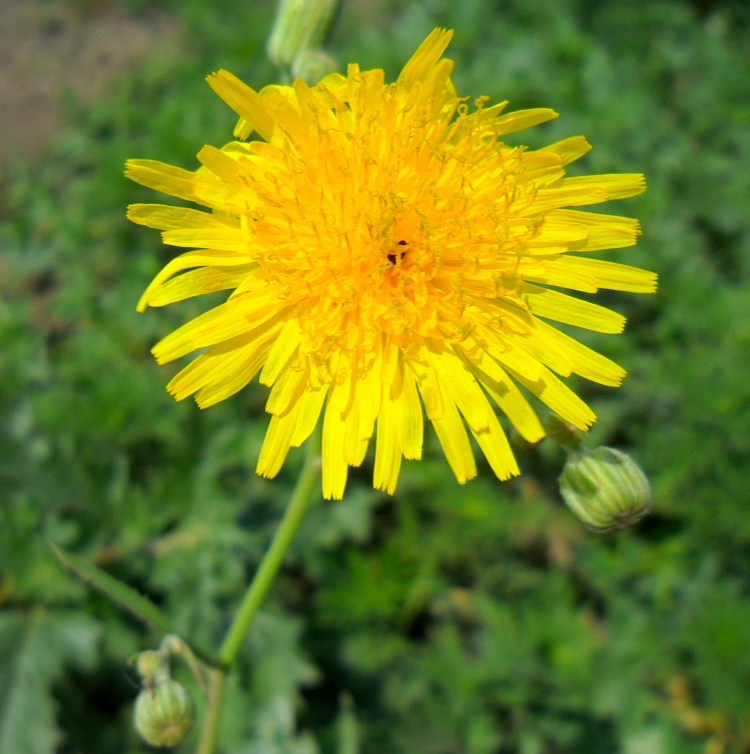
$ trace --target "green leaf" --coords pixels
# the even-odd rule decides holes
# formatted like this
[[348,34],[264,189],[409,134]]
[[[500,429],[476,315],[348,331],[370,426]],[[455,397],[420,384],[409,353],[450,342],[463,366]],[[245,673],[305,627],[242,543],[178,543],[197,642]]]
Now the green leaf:
[[97,567],[83,558],[64,551],[50,542],[51,549],[63,566],[69,570],[76,576],[86,582],[151,627],[164,633],[174,633],[167,616],[151,602],[133,589]]
[[0,614],[0,754],[55,754],[59,737],[56,725],[54,703],[50,691],[52,685],[59,677],[66,662],[73,662],[82,665],[93,665],[100,628],[92,619],[72,614],[55,614],[38,607],[31,612],[17,611]]

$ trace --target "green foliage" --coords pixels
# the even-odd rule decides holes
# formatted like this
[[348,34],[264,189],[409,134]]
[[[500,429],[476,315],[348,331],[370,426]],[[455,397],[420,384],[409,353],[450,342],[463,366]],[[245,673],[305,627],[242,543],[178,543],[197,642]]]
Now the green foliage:
[[[600,537],[584,531],[556,496],[563,455],[549,443],[519,451],[524,477],[501,485],[485,467],[479,479],[459,488],[433,441],[423,462],[407,463],[395,499],[369,489],[370,467],[355,475],[344,502],[315,505],[245,645],[239,670],[231,679],[220,739],[226,754],[386,753],[447,754],[688,754],[706,751],[743,753],[750,749],[750,616],[749,446],[750,258],[747,207],[750,200],[750,67],[745,43],[750,20],[742,3],[532,1],[497,3],[426,0],[420,3],[346,4],[332,46],[340,60],[385,67],[392,76],[433,25],[454,26],[458,92],[510,100],[510,107],[552,106],[561,119],[527,134],[537,144],[584,132],[596,147],[576,171],[646,171],[650,192],[611,211],[641,217],[646,233],[638,247],[609,253],[610,258],[659,271],[661,291],[651,298],[613,294],[606,302],[629,315],[627,334],[586,339],[632,372],[620,391],[579,385],[600,416],[591,441],[625,448],[646,468],[654,489],[654,513],[631,532]],[[155,197],[121,178],[125,158],[154,158],[192,168],[201,145],[226,141],[235,119],[204,83],[205,74],[224,66],[259,87],[275,76],[262,51],[273,13],[271,3],[203,3],[165,3],[181,21],[183,43],[178,55],[156,50],[146,64],[115,81],[108,96],[87,110],[70,104],[69,125],[43,164],[15,167],[6,178],[0,208],[0,672],[0,754],[127,754],[143,751],[128,723],[136,693],[126,659],[160,640],[116,606],[61,571],[46,543],[51,541],[127,583],[158,605],[178,631],[204,646],[215,647],[284,510],[301,457],[293,454],[278,480],[262,480],[251,472],[265,431],[264,390],[256,385],[207,412],[172,400],[163,388],[174,368],[155,366],[147,351],[158,338],[208,305],[204,300],[137,315],[134,302],[169,255],[152,234],[125,222],[125,205]],[[181,750],[194,750],[195,733]]]
[[80,579],[88,584],[153,629],[165,633],[169,633],[171,629],[168,619],[155,605],[131,588],[119,581],[103,570],[90,563],[85,559],[66,552],[51,543],[52,551],[63,567],[69,570]]
[[60,733],[56,725],[54,704],[51,695],[52,685],[61,677],[64,663],[74,663],[79,666],[91,666],[96,655],[95,647],[100,628],[92,618],[70,611],[57,611],[51,613],[41,606],[28,611],[9,610],[0,615],[0,754],[51,754],[56,751]]

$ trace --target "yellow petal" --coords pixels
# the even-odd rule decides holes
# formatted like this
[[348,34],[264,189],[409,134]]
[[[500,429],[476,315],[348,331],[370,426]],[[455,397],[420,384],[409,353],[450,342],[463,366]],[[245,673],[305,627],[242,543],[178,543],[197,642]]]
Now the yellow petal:
[[162,233],[163,242],[167,245],[183,247],[206,248],[214,250],[245,253],[249,250],[247,242],[239,228],[230,228],[226,227],[221,228],[168,230]]
[[422,43],[403,68],[396,82],[408,90],[418,81],[424,80],[430,71],[437,63],[447,48],[453,36],[453,30],[434,29]]
[[401,465],[402,453],[399,428],[401,415],[398,410],[397,402],[389,397],[384,397],[378,418],[377,425],[375,460],[373,483],[374,488],[385,490],[389,495],[394,493]]
[[402,430],[402,446],[404,456],[408,459],[420,459],[422,455],[423,443],[423,412],[420,400],[415,377],[409,366],[405,364],[403,387],[400,399],[400,406]]
[[219,370],[217,364],[212,364],[211,381],[196,392],[195,397],[196,402],[200,408],[207,408],[216,404],[235,394],[249,384],[259,372],[263,362],[270,348],[270,342],[254,343],[235,358],[231,364],[227,363]]
[[498,128],[498,134],[503,135],[514,133],[520,130],[528,128],[559,117],[557,112],[548,108],[535,108],[533,109],[515,111],[495,119],[494,123]]
[[582,430],[587,429],[596,419],[594,412],[571,390],[545,368],[540,378],[533,382],[526,379],[521,374],[512,374],[518,381],[547,405],[551,409],[562,418]]
[[237,138],[248,138],[253,130],[257,131],[263,139],[270,142],[273,136],[274,120],[263,100],[258,93],[232,74],[225,70],[221,70],[207,77],[208,85],[246,122],[242,125],[238,124],[235,134]]
[[[220,381],[227,375],[244,375],[247,384],[251,381],[260,369],[270,348],[269,339],[252,339],[245,336],[240,336],[210,348],[177,374],[167,385],[167,389],[177,400],[181,400],[209,385]],[[204,393],[203,400],[207,399],[209,393]]]
[[360,439],[369,439],[373,436],[375,423],[380,410],[382,392],[381,387],[382,364],[381,351],[378,343],[376,343],[373,362],[368,370],[358,378],[357,397],[359,403],[358,420],[358,434]]
[[256,473],[267,478],[275,477],[285,460],[291,445],[291,440],[300,410],[300,403],[295,403],[288,412],[282,415],[272,415],[256,467]]
[[597,383],[612,386],[619,386],[627,373],[619,365],[594,351],[562,332],[544,322],[540,321],[538,325],[538,336],[542,343],[541,347],[552,353],[556,352],[564,355],[570,365],[571,372]]
[[428,418],[432,421],[438,420],[443,416],[444,408],[444,400],[441,388],[435,371],[428,359],[426,349],[422,347],[417,358],[411,358],[408,362],[416,377],[418,389],[424,403]]
[[359,432],[359,415],[362,405],[362,400],[355,396],[350,409],[346,412],[344,422],[345,424],[344,457],[348,465],[356,467],[361,465],[365,457],[369,445],[370,437],[362,437]]
[[457,480],[461,484],[476,476],[476,465],[474,457],[464,425],[454,403],[448,400],[444,400],[444,409],[442,418],[431,420],[448,462]]
[[283,371],[276,380],[270,393],[265,408],[266,412],[272,414],[282,414],[286,412],[292,403],[297,402],[306,388],[307,384],[307,375],[305,372],[289,369]]
[[285,322],[263,368],[260,377],[261,384],[272,386],[281,372],[287,365],[299,347],[300,339],[300,327],[298,319],[292,318]]
[[579,223],[587,228],[588,236],[579,243],[575,242],[571,244],[571,249],[577,251],[593,251],[597,250],[619,248],[634,245],[641,233],[640,224],[636,219],[620,216],[601,214],[578,210],[556,209],[549,213],[547,217],[562,221]]
[[[345,423],[340,411],[332,408],[330,398],[324,414],[322,443],[322,475],[323,495],[325,499],[342,499],[345,489],[348,472],[348,465],[344,456],[345,438]],[[337,387],[333,386],[331,392],[335,395]]]
[[562,189],[566,191],[573,189],[580,190],[584,193],[592,187],[606,189],[608,200],[628,198],[643,193],[646,189],[645,177],[641,174],[603,174],[599,175],[580,176],[565,178],[562,182]]
[[156,276],[145,290],[136,307],[138,311],[144,311],[151,302],[152,295],[168,280],[177,273],[190,268],[213,266],[220,267],[228,267],[243,266],[255,262],[251,254],[239,254],[234,252],[207,250],[197,250],[199,251],[188,252],[170,261]]
[[431,351],[430,357],[436,372],[439,376],[441,386],[449,401],[455,403],[466,420],[471,429],[476,431],[487,429],[494,414],[490,405],[485,395],[479,387],[474,377],[454,352],[445,350],[437,352]]
[[543,148],[538,151],[552,153],[556,155],[561,159],[562,165],[566,165],[578,159],[590,151],[592,148],[589,142],[582,136],[574,136],[562,140]]
[[245,278],[258,268],[254,263],[231,268],[207,267],[189,271],[171,279],[161,285],[151,288],[147,301],[148,306],[159,307],[195,296],[235,288],[242,284]]
[[472,434],[477,441],[493,471],[500,480],[505,480],[520,473],[516,460],[508,442],[506,435],[494,414],[487,427],[479,431],[472,430]]
[[236,191],[225,184],[208,176],[198,176],[194,173],[183,169],[153,160],[129,160],[126,164],[125,175],[135,182],[166,194],[217,209],[222,209],[235,197]]
[[561,272],[568,275],[572,275],[583,281],[587,281],[592,286],[594,291],[601,289],[617,290],[638,293],[651,293],[655,291],[657,286],[657,275],[652,272],[630,266],[603,260],[571,256],[565,256],[550,262],[551,278]]
[[300,408],[298,418],[291,441],[293,447],[298,447],[309,438],[317,424],[328,389],[327,387],[308,387],[303,395],[299,398]]
[[279,323],[284,318],[284,312],[269,311],[267,304],[260,296],[253,300],[249,297],[235,299],[214,308],[182,326],[156,344],[151,351],[159,363],[166,363],[197,349],[213,345],[240,335],[249,334],[257,338]]
[[529,442],[537,442],[546,434],[536,414],[524,396],[504,369],[481,346],[475,345],[470,349],[457,349],[463,356],[464,362],[521,435]]
[[524,296],[532,312],[536,315],[583,328],[606,333],[621,333],[625,324],[625,317],[601,306],[554,291],[529,284],[524,284],[523,288]]
[[238,219],[187,208],[156,204],[133,204],[128,207],[127,218],[135,223],[162,230],[183,230],[188,228],[203,229],[224,229],[228,227],[240,228]]

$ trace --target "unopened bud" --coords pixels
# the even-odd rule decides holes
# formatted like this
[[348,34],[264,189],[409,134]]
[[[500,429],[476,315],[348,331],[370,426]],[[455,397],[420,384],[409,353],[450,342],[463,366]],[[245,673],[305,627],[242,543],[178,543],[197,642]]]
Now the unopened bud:
[[318,49],[308,49],[300,52],[295,58],[292,64],[291,73],[293,78],[301,78],[309,84],[315,84],[325,76],[337,70],[339,65],[334,57],[322,50]]
[[175,746],[182,741],[192,728],[194,717],[194,708],[192,700],[188,692],[182,684],[170,679],[159,682],[152,687],[144,689],[136,700],[134,712],[134,722],[136,729],[145,742],[153,746],[168,748]]
[[136,669],[144,683],[150,683],[168,677],[168,671],[165,665],[163,657],[159,652],[152,650],[148,650],[136,655],[130,662],[135,664]]
[[270,60],[280,69],[288,70],[297,56],[305,50],[321,47],[339,1],[337,0],[280,0],[278,6],[274,24],[266,48]]
[[598,532],[618,531],[634,524],[649,512],[651,497],[650,483],[640,468],[627,454],[612,448],[602,446],[591,450],[576,451],[571,453],[560,478],[560,491],[567,505],[583,522],[588,528]]

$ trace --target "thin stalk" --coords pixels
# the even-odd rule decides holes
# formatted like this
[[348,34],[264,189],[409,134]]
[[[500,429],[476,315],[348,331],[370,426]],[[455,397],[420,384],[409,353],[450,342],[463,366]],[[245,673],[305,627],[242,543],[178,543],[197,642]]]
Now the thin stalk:
[[236,660],[251,623],[268,592],[299,527],[312,498],[320,473],[320,430],[319,427],[307,441],[304,463],[290,502],[268,549],[246,592],[218,653],[218,657],[221,667],[211,670],[207,704],[197,754],[214,754],[219,727],[224,688],[228,673]]
[[228,670],[224,669],[212,668],[209,672],[209,682],[206,707],[204,713],[200,739],[196,754],[213,754],[217,742],[221,708],[222,710],[223,692]]

